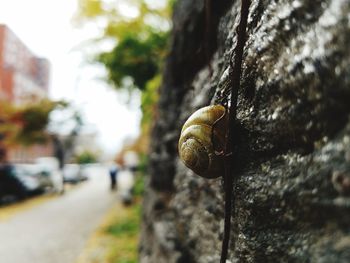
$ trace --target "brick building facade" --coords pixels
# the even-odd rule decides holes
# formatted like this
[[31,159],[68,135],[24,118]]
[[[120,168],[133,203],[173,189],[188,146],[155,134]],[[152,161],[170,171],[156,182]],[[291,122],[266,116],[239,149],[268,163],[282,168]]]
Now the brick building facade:
[[[19,105],[23,104],[27,102],[48,97],[49,84],[50,64],[48,60],[34,55],[30,50],[6,25],[0,24],[0,102],[4,101]],[[10,162],[32,162],[38,157],[52,155],[52,145],[33,145],[35,146],[25,148],[21,146],[17,146],[7,150],[7,157]]]
[[17,36],[5,25],[0,25],[0,100],[7,100],[16,104],[20,104],[33,97],[42,98],[46,97],[48,93],[49,83],[49,73],[50,69],[49,60],[35,56]]

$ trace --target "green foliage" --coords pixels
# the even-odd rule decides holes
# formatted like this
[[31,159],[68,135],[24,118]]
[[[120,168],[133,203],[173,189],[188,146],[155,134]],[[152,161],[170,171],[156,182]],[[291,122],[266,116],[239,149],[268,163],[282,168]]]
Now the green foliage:
[[137,196],[142,196],[144,192],[145,184],[144,179],[147,174],[148,155],[144,153],[139,153],[140,162],[138,166],[138,170],[136,174],[136,178],[135,183],[133,190],[134,195]]
[[79,0],[78,5],[79,3],[80,13],[79,15],[83,17],[98,17],[103,11],[102,2],[98,0]]
[[46,100],[44,100],[37,104],[28,105],[19,110],[17,114],[18,114],[22,122],[22,126],[17,135],[16,140],[21,143],[27,145],[34,143],[43,143],[46,141],[46,137],[44,131],[49,121],[49,115],[51,111],[55,108],[56,104],[53,102]]
[[151,123],[154,117],[155,108],[159,97],[158,90],[159,87],[162,79],[160,74],[157,74],[154,78],[148,81],[146,87],[142,93],[141,98],[141,107],[143,114],[141,122],[141,126],[144,132],[148,127],[149,123]]
[[117,87],[121,87],[124,77],[131,77],[134,83],[135,87],[144,90],[145,87],[148,81],[154,78],[160,69],[160,57],[164,55],[164,51],[166,47],[168,33],[158,33],[152,32],[144,39],[132,34],[126,35],[111,52],[106,52],[99,55],[98,61],[104,64],[108,72],[108,79]]
[[[169,27],[170,5],[159,8],[152,8],[143,0],[125,1],[127,0],[115,0],[112,4],[102,0],[79,0],[79,5],[78,20],[97,21],[106,21],[106,25],[103,29],[104,35],[100,40],[109,39],[114,39],[116,44],[114,48],[107,52],[101,52],[96,54],[96,60],[104,65],[108,72],[108,81],[113,84],[115,88],[131,88],[123,83],[126,78],[132,79],[133,83],[133,87],[144,91],[147,82],[155,77],[160,71],[163,59],[166,54]],[[127,12],[123,11],[123,4],[133,10],[134,16],[126,15]]]
[[89,151],[84,151],[75,157],[75,161],[79,164],[86,164],[93,163],[97,162],[97,158],[98,159],[96,154]]
[[156,104],[158,100],[158,92],[161,81],[161,73],[164,59],[167,54],[167,49],[170,29],[171,25],[170,18],[175,0],[164,0],[164,6],[149,4],[153,1],[141,0],[78,0],[79,6],[76,21],[87,23],[97,23],[102,26],[102,36],[96,41],[114,40],[114,47],[107,51],[98,51],[97,41],[91,42],[96,46],[94,57],[97,62],[102,64],[106,69],[108,74],[107,81],[113,85],[115,89],[125,89],[129,90],[136,89],[141,90],[141,106],[143,114],[141,124],[142,132],[137,142],[145,147],[140,147],[138,152],[143,153],[147,151],[151,126],[156,115]]
[[140,161],[138,167],[138,173],[139,173],[143,176],[145,176],[147,173],[148,158],[148,154],[144,153],[140,153],[139,155]]
[[137,196],[142,196],[144,191],[144,176],[140,174],[136,176],[135,184],[133,190],[134,195]]
[[0,118],[3,122],[0,126],[0,133],[3,134],[7,143],[14,144],[29,145],[37,143],[45,143],[47,138],[46,128],[49,122],[49,115],[56,107],[65,107],[68,105],[64,102],[54,102],[44,98],[42,101],[34,102],[20,106],[16,106],[2,102],[5,110],[0,113]]

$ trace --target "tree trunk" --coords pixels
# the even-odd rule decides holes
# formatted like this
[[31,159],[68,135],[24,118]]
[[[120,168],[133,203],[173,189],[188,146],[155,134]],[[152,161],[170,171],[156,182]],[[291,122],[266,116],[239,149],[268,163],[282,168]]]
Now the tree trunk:
[[[253,0],[248,17],[247,40],[243,57],[243,69],[238,99],[237,123],[239,127],[237,145],[236,166],[232,175],[236,177],[233,202],[231,240],[229,262],[350,262],[350,85],[350,2],[346,0]],[[205,0],[178,0],[174,11],[171,49],[165,68],[157,122],[154,128],[150,161],[150,170],[144,202],[143,225],[140,249],[140,259],[141,263],[206,262],[219,262],[223,228],[224,193],[221,179],[207,180],[193,174],[178,158],[177,143],[183,122],[197,109],[210,104],[225,102],[229,98],[230,84],[228,76],[231,55],[237,40],[236,30],[239,20],[240,1],[226,2]]]

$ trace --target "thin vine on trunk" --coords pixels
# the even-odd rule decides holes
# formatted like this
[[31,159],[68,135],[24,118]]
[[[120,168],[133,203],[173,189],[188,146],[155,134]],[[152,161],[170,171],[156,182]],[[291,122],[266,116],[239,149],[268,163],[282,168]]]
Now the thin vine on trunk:
[[226,140],[225,151],[225,172],[224,177],[225,199],[225,208],[224,231],[220,263],[225,263],[227,258],[230,238],[231,222],[231,213],[234,208],[233,206],[234,202],[233,201],[234,195],[233,191],[234,177],[232,176],[234,167],[235,151],[233,141],[233,137],[235,134],[236,126],[237,104],[238,92],[240,88],[240,83],[243,52],[246,40],[246,31],[249,9],[251,2],[250,0],[242,0],[241,2],[240,21],[236,32],[237,34],[237,43],[233,53],[233,60],[230,61],[232,69],[230,73],[231,83],[231,97],[228,111],[229,117],[229,127]]

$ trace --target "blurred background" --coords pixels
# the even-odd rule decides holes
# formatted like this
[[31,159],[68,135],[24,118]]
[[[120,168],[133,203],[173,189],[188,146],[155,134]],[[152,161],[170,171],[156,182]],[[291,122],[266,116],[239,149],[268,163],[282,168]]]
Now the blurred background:
[[8,0],[0,2],[0,206],[0,262],[12,263],[35,262],[136,262],[139,227],[141,194],[143,190],[143,176],[147,171],[147,151],[152,120],[156,114],[155,106],[157,102],[163,61],[166,55],[169,32],[171,28],[170,18],[173,2],[165,0],[33,0],[28,1]]

